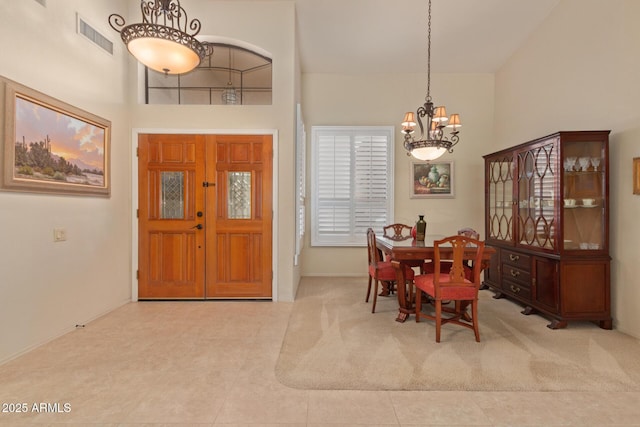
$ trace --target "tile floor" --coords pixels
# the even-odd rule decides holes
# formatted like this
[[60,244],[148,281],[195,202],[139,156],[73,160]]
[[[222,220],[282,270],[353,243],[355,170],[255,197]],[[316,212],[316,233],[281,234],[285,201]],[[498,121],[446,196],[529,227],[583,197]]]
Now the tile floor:
[[15,403],[28,405],[26,413],[0,412],[0,425],[74,426],[284,426],[288,427],[369,426],[640,426],[640,393],[518,392],[458,392],[348,391],[298,390],[281,385],[273,374],[292,305],[288,303],[256,302],[145,302],[128,304],[87,325],[0,366],[0,401],[5,411],[16,409]]

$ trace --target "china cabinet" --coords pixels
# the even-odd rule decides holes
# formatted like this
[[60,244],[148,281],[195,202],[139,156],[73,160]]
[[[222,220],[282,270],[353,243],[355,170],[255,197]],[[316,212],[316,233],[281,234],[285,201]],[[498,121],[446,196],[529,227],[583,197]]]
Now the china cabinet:
[[553,320],[547,327],[554,329],[566,327],[569,321],[580,320],[594,321],[603,329],[611,329],[612,323],[610,307],[609,204],[608,131],[574,131],[560,132],[484,156],[485,162],[485,212],[486,244],[497,248],[485,275],[484,284],[494,291],[496,298],[508,297],[524,305],[524,314],[540,313]]

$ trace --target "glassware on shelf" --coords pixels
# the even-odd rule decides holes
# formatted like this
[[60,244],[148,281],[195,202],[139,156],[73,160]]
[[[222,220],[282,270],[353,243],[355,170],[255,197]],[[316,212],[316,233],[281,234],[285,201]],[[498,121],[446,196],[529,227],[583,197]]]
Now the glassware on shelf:
[[590,163],[590,158],[588,157],[580,157],[578,160],[578,161],[580,165],[580,170],[583,171],[587,171],[588,168]]
[[594,168],[594,171],[597,171],[601,161],[602,160],[598,157],[592,157],[591,160],[591,164]]
[[577,157],[567,157],[564,162],[564,169],[569,172],[574,170],[574,167],[576,163],[577,159]]

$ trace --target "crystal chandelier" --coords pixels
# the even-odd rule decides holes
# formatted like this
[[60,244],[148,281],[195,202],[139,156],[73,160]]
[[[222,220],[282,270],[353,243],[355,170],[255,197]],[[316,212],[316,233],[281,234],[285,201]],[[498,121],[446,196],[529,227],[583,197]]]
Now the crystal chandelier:
[[[204,58],[214,52],[211,44],[198,41],[195,37],[201,29],[201,22],[197,19],[189,20],[186,12],[178,0],[141,0],[142,22],[125,26],[125,20],[121,15],[111,14],[108,19],[110,26],[119,33],[129,52],[141,63],[151,69],[168,74],[180,74],[188,72],[197,67]],[[191,34],[187,33],[187,29],[192,30]]]
[[[427,81],[427,92],[424,105],[418,108],[416,113],[407,112],[401,124],[404,135],[404,146],[408,153],[418,159],[427,161],[437,159],[446,152],[453,153],[453,148],[459,141],[459,130],[461,123],[459,114],[453,114],[448,118],[445,106],[435,106],[430,95],[430,74],[431,68],[430,64],[431,50],[431,0],[429,0],[428,17]],[[420,139],[415,139],[413,135],[416,124],[416,117],[420,130]],[[426,135],[422,119],[426,117],[428,128]],[[445,127],[451,129],[450,135],[445,135]]]

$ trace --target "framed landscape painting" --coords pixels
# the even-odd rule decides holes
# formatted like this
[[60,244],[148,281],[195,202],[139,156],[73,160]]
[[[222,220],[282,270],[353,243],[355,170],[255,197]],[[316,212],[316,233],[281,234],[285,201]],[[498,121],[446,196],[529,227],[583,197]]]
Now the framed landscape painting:
[[454,172],[453,162],[449,161],[433,161],[429,162],[412,162],[411,169],[411,198],[453,198],[454,194],[453,187],[454,181],[453,170]]
[[2,77],[2,87],[4,98],[4,123],[2,173],[2,186],[4,190],[82,195],[110,196],[110,135],[111,125],[109,121]]

